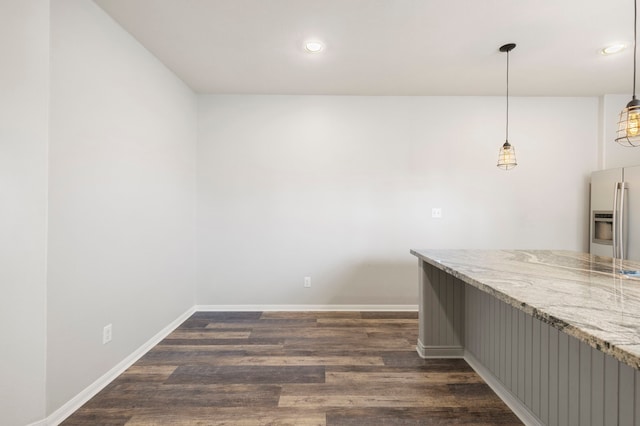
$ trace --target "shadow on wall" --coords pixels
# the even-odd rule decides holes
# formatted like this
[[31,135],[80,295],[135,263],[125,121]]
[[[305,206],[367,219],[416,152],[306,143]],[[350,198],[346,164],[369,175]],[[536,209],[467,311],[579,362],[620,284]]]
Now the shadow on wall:
[[379,305],[383,304],[396,305],[418,305],[417,263],[409,260],[392,262],[377,260],[366,260],[348,267],[331,279],[332,287],[327,296],[327,303],[331,305],[350,304],[365,304]]

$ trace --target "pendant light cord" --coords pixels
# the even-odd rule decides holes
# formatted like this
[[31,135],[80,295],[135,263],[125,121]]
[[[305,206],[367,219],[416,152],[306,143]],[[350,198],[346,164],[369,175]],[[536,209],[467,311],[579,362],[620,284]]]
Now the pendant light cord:
[[[507,51],[507,62],[506,83],[506,142],[508,142],[509,120],[509,51]],[[634,92],[635,94],[635,90],[634,88]]]
[[634,62],[633,85],[633,99],[636,99],[636,73],[637,41],[637,0],[634,0]]

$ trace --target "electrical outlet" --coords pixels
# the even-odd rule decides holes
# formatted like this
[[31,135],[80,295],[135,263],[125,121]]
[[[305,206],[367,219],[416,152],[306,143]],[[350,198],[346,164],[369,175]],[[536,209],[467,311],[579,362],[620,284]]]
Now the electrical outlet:
[[442,218],[442,209],[440,208],[432,208],[432,218]]
[[104,345],[112,340],[112,324],[107,324],[103,329],[103,337],[102,341]]
[[310,288],[311,286],[311,277],[304,277],[304,287],[306,288]]

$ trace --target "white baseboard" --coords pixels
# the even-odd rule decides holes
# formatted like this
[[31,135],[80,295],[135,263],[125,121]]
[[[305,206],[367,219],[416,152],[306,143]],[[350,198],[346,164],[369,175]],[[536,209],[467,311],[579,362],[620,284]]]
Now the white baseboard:
[[516,397],[510,392],[494,374],[480,363],[469,351],[465,351],[464,359],[489,386],[495,392],[526,426],[543,426],[543,423]]
[[279,311],[418,311],[418,305],[195,305],[195,311],[200,312],[261,312],[266,311],[270,312]]
[[417,352],[420,357],[424,359],[459,359],[464,358],[465,349],[461,346],[426,346],[418,339],[416,347]]
[[132,365],[174,330],[195,312],[195,307],[191,307],[127,357],[57,410],[50,415],[44,420],[33,424],[32,426],[57,426],[89,400]]
[[48,424],[49,424],[47,419],[45,419],[32,423],[31,423],[26,426],[48,426]]

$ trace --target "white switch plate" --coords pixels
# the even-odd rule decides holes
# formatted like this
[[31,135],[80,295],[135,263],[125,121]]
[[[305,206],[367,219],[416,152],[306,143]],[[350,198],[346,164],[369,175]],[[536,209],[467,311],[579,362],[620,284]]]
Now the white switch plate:
[[304,277],[304,287],[306,288],[310,288],[311,286],[311,277]]
[[103,344],[105,344],[111,341],[112,339],[112,324],[107,324],[103,329]]
[[442,209],[440,208],[432,208],[432,218],[442,218]]

